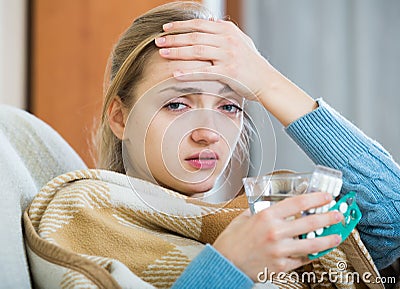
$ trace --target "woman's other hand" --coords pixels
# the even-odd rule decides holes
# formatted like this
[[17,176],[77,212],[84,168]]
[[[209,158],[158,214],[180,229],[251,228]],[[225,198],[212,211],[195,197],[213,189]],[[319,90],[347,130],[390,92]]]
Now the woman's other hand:
[[267,268],[268,272],[286,272],[299,267],[309,262],[307,255],[325,250],[339,245],[341,241],[341,236],[333,235],[311,239],[297,239],[299,235],[338,223],[343,219],[343,215],[337,211],[297,218],[289,218],[297,215],[306,210],[324,205],[332,201],[329,193],[312,193],[286,199],[252,216],[248,210],[236,217],[220,235],[213,245],[216,249],[252,279],[257,282],[257,276]]

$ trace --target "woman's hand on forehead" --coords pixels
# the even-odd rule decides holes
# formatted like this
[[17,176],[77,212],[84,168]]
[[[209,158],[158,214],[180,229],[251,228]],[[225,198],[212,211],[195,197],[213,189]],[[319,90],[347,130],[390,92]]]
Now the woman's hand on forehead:
[[165,24],[163,27],[166,32],[178,32],[183,30],[192,32],[164,36],[156,39],[155,43],[160,48],[159,53],[162,58],[173,60],[194,60],[209,61],[213,64],[210,66],[201,66],[195,69],[179,69],[174,72],[174,76],[177,80],[184,81],[211,80],[216,80],[228,85],[233,90],[238,94],[250,100],[256,100],[261,92],[263,84],[259,77],[269,72],[273,67],[261,56],[255,47],[251,39],[246,35],[235,25],[231,22],[222,20],[212,21],[201,19],[192,19],[194,20],[180,21]]

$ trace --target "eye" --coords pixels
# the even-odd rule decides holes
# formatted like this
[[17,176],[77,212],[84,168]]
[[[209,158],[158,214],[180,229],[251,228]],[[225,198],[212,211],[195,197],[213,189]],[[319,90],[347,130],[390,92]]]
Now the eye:
[[180,111],[185,109],[188,108],[188,105],[185,104],[180,102],[171,102],[167,104],[163,107],[171,111]]
[[220,109],[229,113],[238,113],[242,111],[242,109],[238,106],[234,104],[228,104],[220,106]]

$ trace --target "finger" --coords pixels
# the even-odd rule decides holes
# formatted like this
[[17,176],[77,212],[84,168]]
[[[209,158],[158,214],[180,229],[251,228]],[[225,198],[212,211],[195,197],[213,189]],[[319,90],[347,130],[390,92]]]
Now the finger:
[[296,220],[289,221],[287,226],[285,226],[282,232],[283,236],[287,237],[291,237],[296,236],[310,232],[312,232],[330,225],[336,224],[343,220],[343,216],[340,212],[336,211],[326,213],[322,214],[311,215],[295,219]]
[[312,254],[336,247],[340,244],[342,240],[340,235],[335,234],[327,236],[320,237],[313,239],[295,239],[289,238],[280,240],[278,245],[273,248],[273,256],[277,258],[288,257],[296,258],[296,259],[300,258],[304,263],[306,259],[309,259],[308,254]]
[[217,47],[221,47],[224,43],[222,40],[222,38],[213,34],[197,32],[193,32],[191,33],[187,33],[170,35],[166,35],[155,39],[155,42],[158,47],[177,47],[197,45],[203,45]]
[[316,192],[318,193],[310,193],[288,198],[273,205],[269,208],[257,214],[265,214],[274,216],[276,218],[281,218],[285,219],[288,217],[293,216],[311,208],[319,207],[328,203],[332,200],[332,196],[328,193]]
[[224,58],[224,52],[219,49],[215,47],[203,45],[196,45],[194,46],[188,46],[176,48],[163,48],[159,50],[159,54],[164,58],[175,60],[211,60],[211,61]]
[[163,25],[163,30],[166,32],[183,31],[187,30],[203,32],[214,34],[218,34],[224,32],[225,23],[223,22],[218,21],[218,22],[202,19],[190,19],[192,20],[179,21],[167,23]]
[[290,246],[284,246],[285,251],[283,253],[293,257],[298,257],[305,256],[323,251],[329,249],[336,247],[340,244],[342,240],[340,235],[335,234],[327,236],[310,239],[299,239],[293,240],[293,244]]

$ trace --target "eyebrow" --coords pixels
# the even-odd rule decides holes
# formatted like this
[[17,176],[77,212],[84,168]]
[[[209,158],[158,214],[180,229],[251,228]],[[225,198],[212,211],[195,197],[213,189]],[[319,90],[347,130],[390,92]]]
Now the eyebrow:
[[[200,89],[201,88],[189,87],[184,87],[170,86],[172,87],[168,87],[161,90],[158,92],[163,92],[169,90],[171,90],[185,94],[189,94],[204,93],[204,90]],[[233,92],[232,88],[230,86],[226,85],[224,85],[224,87],[219,90],[218,94],[228,93],[229,92]]]

